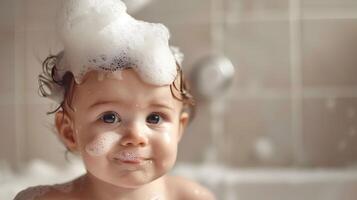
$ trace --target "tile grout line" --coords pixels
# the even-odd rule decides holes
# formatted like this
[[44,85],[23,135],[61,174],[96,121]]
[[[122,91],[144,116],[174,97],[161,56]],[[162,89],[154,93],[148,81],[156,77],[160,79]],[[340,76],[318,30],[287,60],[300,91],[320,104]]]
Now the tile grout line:
[[26,28],[24,13],[26,3],[22,0],[18,0],[20,1],[15,1],[14,14],[15,17],[14,22],[15,33],[14,46],[14,68],[15,72],[14,83],[15,87],[14,96],[14,103],[15,119],[15,129],[16,155],[15,166],[18,170],[24,161],[25,154],[27,145],[26,142],[26,136],[25,131],[26,121],[24,113],[25,107],[25,72],[24,74],[25,55],[26,31],[23,32],[15,32],[19,29],[23,29],[26,30]]
[[289,27],[290,31],[289,35],[290,39],[290,60],[291,74],[290,72],[291,80],[291,94],[292,110],[291,114],[292,118],[292,144],[294,159],[293,159],[296,166],[301,166],[305,165],[306,160],[303,143],[303,133],[302,110],[302,104],[303,96],[302,87],[301,58],[302,60],[301,53],[301,30],[302,32],[301,23],[301,9],[300,0],[289,0]]

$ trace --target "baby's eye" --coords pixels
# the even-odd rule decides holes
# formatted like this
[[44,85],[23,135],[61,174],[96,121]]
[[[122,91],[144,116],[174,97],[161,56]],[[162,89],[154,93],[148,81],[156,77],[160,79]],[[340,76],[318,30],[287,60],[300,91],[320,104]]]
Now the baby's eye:
[[100,119],[105,123],[117,123],[121,122],[121,120],[119,116],[116,112],[107,112],[103,114]]
[[159,115],[161,114],[153,113],[151,114],[148,116],[147,115],[146,121],[147,123],[152,124],[158,124],[162,121],[162,117]]

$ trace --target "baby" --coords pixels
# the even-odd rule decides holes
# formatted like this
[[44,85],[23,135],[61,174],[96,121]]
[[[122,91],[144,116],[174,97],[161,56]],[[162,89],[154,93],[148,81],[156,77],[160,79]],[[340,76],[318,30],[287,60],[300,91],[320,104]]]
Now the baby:
[[79,156],[83,161],[86,171],[84,175],[70,182],[56,185],[31,187],[19,193],[14,200],[80,200],[192,200],[196,199],[209,200],[215,198],[210,191],[196,183],[184,178],[166,175],[176,162],[177,147],[192,113],[193,99],[189,93],[181,69],[180,56],[168,46],[169,32],[162,24],[154,24],[136,20],[126,13],[126,6],[119,0],[65,0],[59,15],[59,31],[65,49],[57,55],[50,56],[43,62],[43,72],[39,77],[41,95],[58,102],[60,106],[54,112],[57,135],[69,151]]

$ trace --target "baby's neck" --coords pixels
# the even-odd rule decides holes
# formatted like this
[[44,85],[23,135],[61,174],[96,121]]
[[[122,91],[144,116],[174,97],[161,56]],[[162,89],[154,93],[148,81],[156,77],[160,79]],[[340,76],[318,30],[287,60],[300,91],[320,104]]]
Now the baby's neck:
[[165,176],[159,178],[151,182],[141,186],[137,188],[124,188],[116,186],[100,180],[95,177],[88,172],[82,179],[82,196],[84,196],[84,199],[97,200],[128,200],[126,199],[134,200],[138,199],[143,200],[158,200],[165,199],[166,194],[165,193]]

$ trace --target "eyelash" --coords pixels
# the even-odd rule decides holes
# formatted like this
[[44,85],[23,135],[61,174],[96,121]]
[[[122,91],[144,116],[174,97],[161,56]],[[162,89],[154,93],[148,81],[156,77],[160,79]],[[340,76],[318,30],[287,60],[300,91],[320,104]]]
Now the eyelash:
[[[150,124],[151,125],[158,125],[164,122],[169,120],[169,117],[165,114],[161,112],[153,112],[148,115],[147,115],[145,119],[146,123]],[[108,124],[120,123],[122,121],[118,113],[117,113],[113,111],[109,111],[104,113],[100,116],[99,120],[101,120],[101,122]],[[151,123],[147,121],[150,116],[153,116],[151,115],[156,115],[160,117],[158,123]],[[115,119],[109,119],[111,120],[115,120],[111,122],[106,122],[105,117],[108,115],[114,115],[115,117]]]
[[[119,114],[113,111],[108,111],[110,112],[106,112],[101,115],[100,120],[105,123],[110,124],[116,123],[120,123],[121,121]],[[112,114],[115,116],[114,122],[106,122],[104,118],[106,115],[109,115]]]
[[[152,113],[150,113],[146,118],[146,122],[152,125],[157,125],[163,123],[163,121],[166,121],[167,119],[166,115],[162,113],[154,112]],[[155,115],[159,117],[159,121],[156,123],[152,123],[148,122],[148,120],[150,116],[154,116]]]

